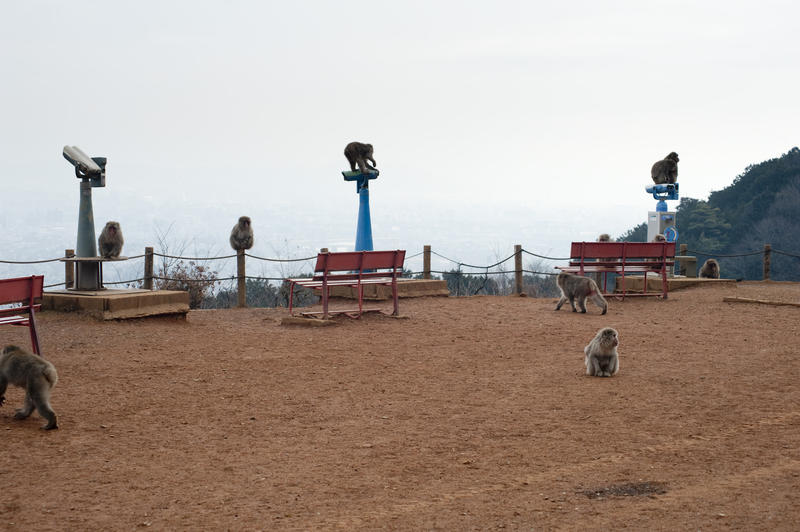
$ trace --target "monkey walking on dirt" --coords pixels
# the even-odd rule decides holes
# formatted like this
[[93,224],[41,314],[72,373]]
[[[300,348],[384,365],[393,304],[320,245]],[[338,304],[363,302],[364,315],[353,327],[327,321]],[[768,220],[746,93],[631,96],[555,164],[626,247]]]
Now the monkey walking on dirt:
[[48,423],[41,428],[46,430],[57,429],[57,417],[49,403],[50,392],[58,380],[57,372],[53,364],[38,355],[30,353],[14,345],[8,345],[0,353],[0,405],[4,404],[5,398],[4,394],[9,383],[25,389],[26,393],[23,407],[15,411],[14,419],[27,419],[35,408]]

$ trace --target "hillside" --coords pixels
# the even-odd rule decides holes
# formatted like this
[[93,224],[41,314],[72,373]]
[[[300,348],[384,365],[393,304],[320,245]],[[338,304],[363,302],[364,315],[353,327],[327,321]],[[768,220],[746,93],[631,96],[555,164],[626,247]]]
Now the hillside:
[[[720,257],[720,255],[735,255],[761,250],[765,244],[770,244],[775,252],[772,259],[772,280],[800,280],[800,259],[779,252],[800,255],[800,162],[800,150],[796,147],[780,157],[749,166],[728,187],[710,194],[708,201],[684,197],[677,208],[677,226],[679,233],[679,243],[685,244],[702,261],[709,257],[718,257],[724,277],[732,278],[762,279],[762,256],[740,257]],[[619,238],[623,240],[640,240],[645,238],[647,228],[643,223]]]

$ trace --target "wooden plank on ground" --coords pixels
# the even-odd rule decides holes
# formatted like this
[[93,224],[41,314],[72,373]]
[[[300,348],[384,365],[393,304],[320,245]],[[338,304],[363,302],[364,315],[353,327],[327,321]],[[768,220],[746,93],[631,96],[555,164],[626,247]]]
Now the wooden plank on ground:
[[743,303],[753,303],[770,305],[777,306],[789,306],[800,307],[800,303],[786,302],[766,300],[762,300],[750,298],[738,297],[724,297],[722,302]]

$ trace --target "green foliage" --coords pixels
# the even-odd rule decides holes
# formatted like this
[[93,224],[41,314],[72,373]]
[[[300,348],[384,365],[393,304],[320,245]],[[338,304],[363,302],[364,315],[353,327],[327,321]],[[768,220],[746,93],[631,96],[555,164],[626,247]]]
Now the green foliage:
[[[246,295],[246,305],[250,307],[263,308],[288,307],[289,285],[286,281],[277,286],[264,279],[245,279]],[[203,300],[202,308],[231,308],[238,305],[238,294],[235,280],[231,287],[223,289]],[[308,306],[316,302],[319,298],[309,289],[301,287],[295,287],[294,296],[294,305],[299,307]]]
[[616,239],[619,242],[645,242],[647,239],[647,223],[643,223],[638,225],[624,233]]
[[192,309],[200,308],[203,301],[213,289],[217,273],[206,266],[198,264],[193,261],[186,262],[179,260],[170,262],[164,261],[159,268],[155,282],[155,289],[160,290],[167,290],[188,291],[190,300],[188,306]]
[[707,202],[691,198],[684,198],[677,209],[677,225],[681,242],[693,241],[691,248],[703,250],[709,253],[719,253],[728,248],[732,237],[731,224],[727,222],[720,208],[711,206]]
[[[691,254],[697,254],[699,263],[716,255],[738,255],[760,251],[767,242],[775,249],[800,256],[800,150],[796,147],[780,157],[747,167],[728,187],[711,193],[707,201],[683,197],[677,209],[678,243],[687,244]],[[718,258],[724,278],[762,279],[762,256],[757,254],[748,256]],[[773,252],[772,263],[772,280],[800,280],[800,259]],[[642,224],[626,232],[619,240],[642,241],[646,240],[646,224]]]

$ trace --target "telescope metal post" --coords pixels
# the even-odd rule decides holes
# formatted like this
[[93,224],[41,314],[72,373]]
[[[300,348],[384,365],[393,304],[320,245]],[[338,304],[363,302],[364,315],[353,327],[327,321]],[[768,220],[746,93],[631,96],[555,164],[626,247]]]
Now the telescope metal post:
[[[83,179],[80,184],[80,198],[78,227],[76,251],[76,257],[97,257],[97,252],[93,213],[91,184],[89,179]],[[75,288],[79,290],[97,290],[101,289],[100,263],[93,261],[76,261]]]

